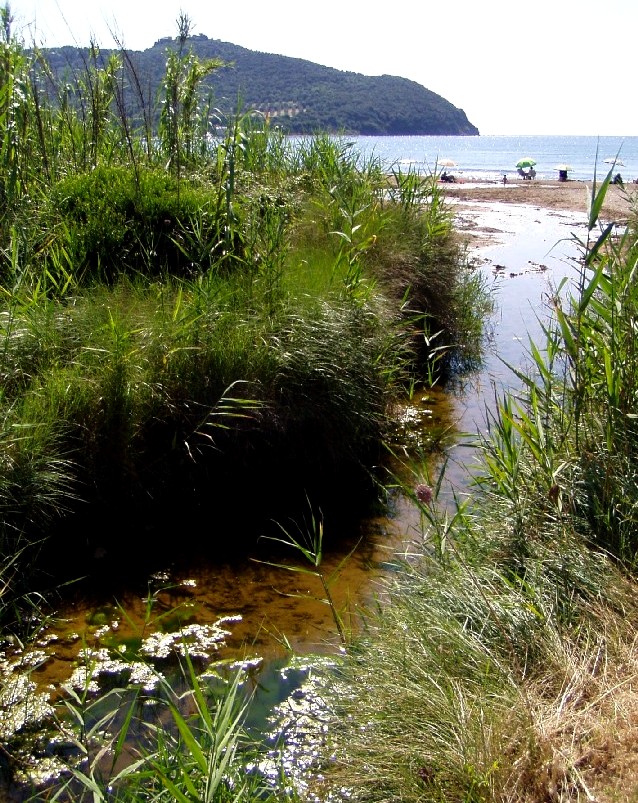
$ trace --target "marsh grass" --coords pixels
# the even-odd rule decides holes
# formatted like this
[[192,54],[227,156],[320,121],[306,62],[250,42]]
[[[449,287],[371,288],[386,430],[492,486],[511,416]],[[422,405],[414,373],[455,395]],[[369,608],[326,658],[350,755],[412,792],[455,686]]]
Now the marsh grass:
[[[197,61],[187,48],[190,19],[181,13],[177,46],[166,53],[163,98],[149,100],[125,50],[104,63],[96,43],[87,50],[84,70],[60,82],[38,48],[27,49],[12,33],[9,7],[4,8],[0,36],[0,478],[0,611],[8,628],[11,606],[39,585],[45,567],[48,582],[94,571],[97,551],[113,556],[105,572],[129,569],[141,555],[158,557],[171,526],[194,533],[215,557],[247,546],[236,538],[236,509],[245,511],[242,528],[252,540],[272,518],[289,521],[311,497],[317,508],[351,522],[379,499],[378,468],[394,399],[415,386],[432,381],[463,362],[446,355],[463,352],[470,330],[478,348],[481,332],[461,323],[480,319],[484,298],[452,237],[450,217],[435,183],[395,173],[393,188],[376,158],[363,159],[346,140],[320,135],[293,142],[239,109],[220,134],[211,98],[201,91],[201,80],[221,65]],[[149,799],[234,799],[251,780],[230,772],[238,723],[232,688],[214,720],[189,669],[197,722],[192,728],[174,696],[167,710],[179,735],[174,738],[156,728],[156,788],[145,756]],[[86,796],[104,800],[109,794],[87,749],[87,766],[74,780]],[[78,725],[97,714],[87,699],[77,699]],[[143,777],[135,769],[111,780],[128,784]],[[320,574],[316,542],[307,555]],[[107,747],[122,755],[120,737]]]
[[[446,202],[435,176],[423,177],[409,173],[405,176],[394,174],[390,201],[382,206],[383,235],[365,255],[366,264],[379,283],[393,297],[402,299],[401,310],[405,320],[413,328],[417,357],[426,364],[435,363],[438,375],[443,379],[476,368],[482,359],[484,324],[493,307],[485,278],[470,261],[463,245],[453,229],[452,211]],[[430,346],[436,338],[434,349]]]
[[[46,790],[47,799],[66,801],[158,801],[168,799],[182,803],[224,803],[241,800],[267,801],[281,799],[258,769],[263,748],[248,735],[244,722],[250,700],[244,670],[211,666],[203,677],[187,653],[178,670],[179,678],[169,679],[149,665],[149,672],[157,682],[152,695],[134,686],[115,688],[96,696],[88,687],[79,691],[67,687],[64,702],[66,714],[58,719],[58,729],[67,742],[74,745],[76,756],[69,762],[67,778]],[[286,799],[296,799],[291,790]],[[133,730],[135,746],[131,745]]]
[[[389,323],[388,304],[380,297],[356,305],[339,287],[322,298],[286,295],[277,301],[271,287],[246,286],[246,277],[223,278],[213,273],[192,281],[174,280],[149,284],[136,277],[63,299],[16,297],[7,316],[4,343],[5,403],[8,430],[21,431],[19,453],[11,470],[43,460],[40,479],[50,481],[50,515],[58,499],[57,520],[93,501],[107,507],[118,498],[152,516],[143,499],[172,484],[174,499],[200,485],[197,473],[208,483],[218,477],[221,499],[229,492],[228,469],[222,468],[229,449],[239,450],[234,479],[245,471],[241,445],[257,438],[264,448],[262,460],[271,460],[272,484],[288,476],[290,492],[301,501],[314,483],[322,494],[340,494],[352,504],[361,488],[373,488],[368,466],[374,460],[386,423],[388,401],[402,380],[401,358],[409,347],[402,327]],[[38,492],[22,472],[21,504],[31,525],[43,522],[44,488]],[[347,483],[330,489],[322,478],[335,473]],[[7,495],[12,482],[9,464],[5,463],[4,483]],[[55,465],[66,471],[58,489],[55,483]],[[262,487],[264,500],[275,490],[269,482]]]
[[545,342],[530,344],[531,373],[517,372],[523,391],[500,398],[481,446],[483,456],[476,497],[458,504],[452,513],[436,506],[436,488],[429,483],[427,493],[407,489],[421,511],[423,546],[397,562],[396,574],[387,581],[387,604],[370,617],[367,630],[326,683],[333,716],[335,764],[326,788],[346,787],[355,799],[368,801],[413,800],[517,801],[619,799],[631,794],[633,778],[625,747],[634,742],[632,687],[636,677],[635,635],[631,623],[635,614],[635,444],[633,399],[635,395],[635,219],[620,238],[613,236],[613,226],[598,221],[610,175],[593,188],[576,293],[556,288],[553,321],[544,327]]
[[617,725],[614,698],[620,703],[623,672],[635,677],[633,637],[621,623],[634,604],[633,586],[614,571],[604,556],[590,553],[578,538],[556,526],[527,540],[524,566],[518,550],[509,551],[506,520],[500,511],[488,505],[455,522],[444,552],[430,553],[397,566],[397,574],[385,590],[388,600],[378,615],[370,614],[366,633],[354,646],[337,675],[326,680],[334,712],[332,749],[336,749],[336,763],[327,780],[347,788],[360,800],[537,800],[549,796],[585,796],[592,779],[588,762],[594,755],[608,751],[608,740]]

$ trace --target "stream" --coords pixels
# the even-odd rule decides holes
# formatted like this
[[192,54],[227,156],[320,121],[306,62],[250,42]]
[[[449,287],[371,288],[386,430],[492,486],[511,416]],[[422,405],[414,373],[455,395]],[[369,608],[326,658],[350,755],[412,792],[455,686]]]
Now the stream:
[[[12,658],[0,656],[0,688],[29,666],[30,688],[16,691],[15,718],[2,724],[5,732],[45,715],[64,683],[79,689],[105,675],[117,676],[141,652],[151,658],[180,651],[180,631],[188,634],[189,651],[205,660],[218,658],[253,662],[258,671],[254,725],[262,728],[275,704],[292,699],[309,676],[311,663],[296,665],[291,656],[332,656],[342,647],[331,607],[325,603],[325,592],[317,576],[276,566],[257,555],[253,559],[214,566],[196,557],[171,564],[120,596],[79,596],[62,604],[32,650]],[[412,398],[401,411],[401,419],[421,434],[433,428],[450,433],[442,456],[447,460],[443,495],[461,497],[468,492],[476,455],[470,443],[486,428],[486,411],[494,408],[495,399],[513,385],[513,375],[506,364],[525,368],[528,337],[538,338],[548,296],[564,276],[575,277],[574,259],[579,255],[571,235],[586,237],[584,214],[551,211],[510,203],[482,203],[457,207],[457,227],[469,237],[469,255],[493,286],[497,310],[491,325],[485,362],[479,373],[465,379],[453,393],[432,392]],[[362,523],[360,531],[339,538],[339,548],[327,551],[321,568],[325,576],[338,575],[331,589],[345,629],[357,630],[362,612],[382,594],[383,580],[393,569],[392,562],[420,538],[420,514],[408,498],[394,497],[391,516],[375,518]],[[302,566],[303,558],[291,551],[290,566]],[[139,666],[139,683],[152,683]],[[335,524],[326,521],[326,533]]]

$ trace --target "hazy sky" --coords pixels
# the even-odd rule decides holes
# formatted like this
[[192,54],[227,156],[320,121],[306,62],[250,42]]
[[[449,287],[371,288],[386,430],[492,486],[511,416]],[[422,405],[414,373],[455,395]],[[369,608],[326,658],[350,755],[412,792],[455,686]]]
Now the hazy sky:
[[176,35],[176,18],[182,10],[194,21],[194,32],[254,50],[302,58],[330,67],[371,75],[390,74],[414,80],[463,109],[482,134],[549,134],[638,135],[638,108],[634,85],[636,78],[635,38],[638,32],[638,0],[537,0],[523,3],[512,0],[393,0],[381,3],[370,0],[325,0],[313,4],[297,0],[181,0],[14,0],[10,3],[15,19],[15,31],[21,31],[26,41],[51,47],[66,44],[86,45],[92,33],[103,48],[114,45],[108,29],[115,30],[128,49],[147,49],[160,37]]

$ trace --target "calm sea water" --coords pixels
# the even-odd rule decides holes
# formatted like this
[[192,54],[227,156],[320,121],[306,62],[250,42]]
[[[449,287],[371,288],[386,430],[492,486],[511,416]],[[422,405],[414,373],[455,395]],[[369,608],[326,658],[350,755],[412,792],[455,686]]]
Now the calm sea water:
[[597,178],[602,179],[612,166],[604,160],[617,157],[621,163],[616,166],[614,173],[619,172],[626,183],[638,178],[638,136],[627,137],[563,136],[505,136],[490,135],[473,137],[443,136],[347,137],[363,155],[379,158],[387,168],[413,169],[421,173],[428,173],[444,160],[451,160],[457,166],[445,169],[462,178],[473,181],[498,181],[506,174],[516,176],[516,164],[521,158],[530,157],[536,160],[537,179],[558,179],[557,165],[565,164],[573,168],[568,174],[571,180],[593,180],[595,170]]

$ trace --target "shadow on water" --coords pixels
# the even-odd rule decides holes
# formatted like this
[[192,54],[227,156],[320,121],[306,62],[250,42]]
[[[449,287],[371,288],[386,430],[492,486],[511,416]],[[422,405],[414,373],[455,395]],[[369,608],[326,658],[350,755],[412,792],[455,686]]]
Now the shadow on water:
[[[326,603],[326,593],[318,575],[295,570],[312,568],[297,549],[277,543],[273,538],[285,538],[284,530],[301,541],[312,529],[311,514],[278,523],[266,538],[257,533],[249,555],[220,557],[216,554],[180,549],[179,534],[173,534],[174,554],[145,575],[132,580],[117,563],[126,561],[126,555],[96,557],[93,576],[67,588],[49,628],[51,640],[41,645],[46,655],[33,676],[42,688],[67,682],[83,645],[96,649],[138,645],[154,630],[167,632],[191,625],[211,626],[222,617],[235,617],[223,644],[216,651],[220,657],[279,659],[292,655],[331,654],[341,647],[332,607]],[[367,607],[382,593],[381,579],[391,570],[396,558],[418,537],[419,516],[412,503],[393,487],[396,475],[405,475],[406,464],[397,459],[388,461],[383,473],[389,482],[387,512],[350,523],[323,518],[324,552],[319,570],[329,581],[334,604],[347,631],[356,632]],[[431,452],[432,431],[439,439],[455,430],[453,400],[440,390],[416,395],[398,407],[396,413],[402,441],[410,440],[417,448]],[[433,451],[431,462],[441,459],[441,451]]]
[[[96,594],[87,585],[61,603],[52,626],[40,641],[41,656],[31,676],[40,689],[59,689],[77,670],[78,657],[83,649],[102,650],[106,656],[134,656],[154,631],[169,635],[185,627],[216,628],[221,619],[223,635],[210,648],[210,658],[260,658],[253,725],[262,728],[274,703],[284,700],[309,677],[307,669],[292,667],[290,656],[333,655],[342,647],[332,611],[318,576],[289,570],[304,564],[302,556],[292,550],[272,552],[266,542],[260,542],[248,559],[212,563],[206,555],[180,555],[135,584],[125,583],[118,589],[116,565],[111,580]],[[464,218],[476,214],[471,236],[490,230],[491,243],[470,242],[470,251],[492,281],[497,305],[484,366],[452,393],[431,392],[408,400],[397,411],[397,420],[414,440],[415,451],[433,455],[428,469],[435,475],[445,459],[446,498],[469,494],[477,434],[486,430],[486,411],[494,408],[497,398],[513,386],[514,377],[508,366],[525,367],[528,338],[538,338],[541,321],[548,315],[547,301],[562,278],[576,276],[574,262],[579,254],[569,235],[583,224],[576,215],[542,212],[534,207],[485,203],[476,213],[464,211]],[[326,577],[333,575],[334,604],[346,628],[356,632],[367,609],[383,596],[383,580],[395,570],[396,559],[421,539],[419,512],[410,499],[390,490],[390,515],[372,517],[341,533],[326,552],[321,569]],[[389,478],[396,472],[415,484],[421,480],[407,456],[388,463]],[[339,522],[323,521],[327,536],[340,527]],[[175,536],[175,553],[179,552],[179,535]],[[431,449],[434,431],[437,448]]]

